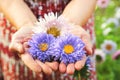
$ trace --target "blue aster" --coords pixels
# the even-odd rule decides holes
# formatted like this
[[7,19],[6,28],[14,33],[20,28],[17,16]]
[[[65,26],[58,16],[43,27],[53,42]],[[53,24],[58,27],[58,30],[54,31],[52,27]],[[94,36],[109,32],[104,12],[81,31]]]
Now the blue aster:
[[56,50],[57,53],[55,53],[51,56],[54,56],[55,59],[58,59],[59,57],[60,62],[62,62],[66,64],[73,63],[77,61],[82,59],[83,55],[85,55],[85,50],[84,49],[85,45],[80,38],[74,35],[70,34],[66,34],[65,36],[61,36],[57,39],[55,43],[57,45],[54,46]]
[[[87,71],[90,72],[91,70],[95,70],[95,64],[93,62],[91,57],[87,57],[86,63],[85,64],[87,67]],[[93,67],[93,65],[94,65],[94,66]]]
[[90,57],[87,57],[86,63],[85,64],[88,68],[89,71],[90,69],[91,61]]
[[49,57],[50,53],[54,53],[55,52],[51,52],[55,50],[51,50],[50,47],[51,47],[53,42],[54,42],[55,38],[50,34],[42,33],[37,33],[36,35],[35,33],[30,41],[28,41],[29,47],[30,45],[29,52],[31,54],[34,59],[38,59],[43,62],[48,61],[50,61],[50,55]]

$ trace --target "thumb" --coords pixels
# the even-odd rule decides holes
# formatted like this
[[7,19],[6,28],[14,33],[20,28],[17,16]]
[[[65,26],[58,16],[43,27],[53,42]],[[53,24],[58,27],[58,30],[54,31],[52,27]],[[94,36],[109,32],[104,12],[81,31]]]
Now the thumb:
[[9,50],[14,53],[17,53],[15,52],[20,53],[24,53],[23,47],[21,43],[13,42],[12,41],[9,47]]

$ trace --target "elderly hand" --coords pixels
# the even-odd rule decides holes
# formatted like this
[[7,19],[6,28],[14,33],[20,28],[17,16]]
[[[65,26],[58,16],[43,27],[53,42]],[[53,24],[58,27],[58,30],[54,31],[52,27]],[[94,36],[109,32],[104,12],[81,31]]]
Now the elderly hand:
[[27,51],[28,49],[27,42],[31,37],[33,33],[32,31],[33,27],[21,27],[12,37],[12,41],[10,45],[10,50],[13,52],[17,52],[21,59],[25,64],[26,65],[32,70],[39,73],[42,72],[46,73],[47,74],[51,74],[53,70],[54,71],[58,69],[58,63],[56,62],[48,62],[42,63],[42,62],[38,60],[34,60],[31,56]]

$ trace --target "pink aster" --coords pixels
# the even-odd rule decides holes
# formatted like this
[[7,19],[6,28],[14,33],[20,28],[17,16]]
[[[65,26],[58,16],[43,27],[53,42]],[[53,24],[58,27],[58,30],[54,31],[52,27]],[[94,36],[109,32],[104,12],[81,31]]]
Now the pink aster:
[[101,8],[106,8],[108,5],[110,1],[111,0],[98,0],[97,2],[97,6]]
[[115,52],[112,56],[113,59],[115,59],[119,58],[120,54],[120,50],[119,50]]

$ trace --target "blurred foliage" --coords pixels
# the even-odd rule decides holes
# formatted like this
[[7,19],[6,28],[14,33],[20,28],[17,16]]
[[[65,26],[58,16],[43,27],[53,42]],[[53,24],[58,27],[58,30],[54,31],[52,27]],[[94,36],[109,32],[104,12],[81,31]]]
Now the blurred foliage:
[[120,59],[116,60],[113,60],[110,55],[107,55],[106,59],[103,63],[99,64],[97,64],[97,74],[98,72],[97,76],[98,80],[120,80]]
[[[116,27],[115,24],[111,23],[108,24],[104,27],[106,28],[102,28],[103,23],[107,23],[105,22],[110,18],[114,18],[115,16],[116,10],[119,6],[120,9],[120,0],[111,0],[108,6],[109,7],[104,8],[104,9],[97,7],[96,6],[95,19],[95,25],[96,41],[96,46],[97,48],[101,48],[101,45],[104,41],[105,40],[107,39],[115,41],[117,44],[117,49],[120,49],[120,19],[119,22],[119,26]],[[116,60],[113,60],[111,57],[111,55],[107,55],[106,58],[107,59],[103,62],[96,65],[97,72],[97,76],[98,80],[120,80],[120,58]],[[107,28],[111,28],[112,30],[106,35],[103,34],[103,31]]]
[[86,64],[82,69],[78,71],[76,70],[74,74],[74,77],[76,77],[76,80],[84,79],[83,80],[85,79],[86,80],[89,78],[90,74],[87,70],[88,68],[88,66]]
[[[119,40],[120,36],[119,38],[120,34],[120,25],[117,27],[115,27],[115,25],[111,23],[106,25],[105,29],[106,28],[108,28],[108,27],[112,28],[112,30],[106,37],[103,33],[104,29],[101,28],[102,24],[104,23],[110,18],[114,17],[116,10],[116,8],[120,7],[120,0],[111,0],[107,8],[101,9],[103,8],[97,8],[99,7],[96,8],[95,17],[95,29],[96,33],[95,31],[96,35],[96,47],[99,48],[100,48],[100,46],[103,42],[105,39],[109,39],[115,41],[118,45],[118,49],[120,49],[120,38]],[[120,24],[120,21],[119,22]]]

